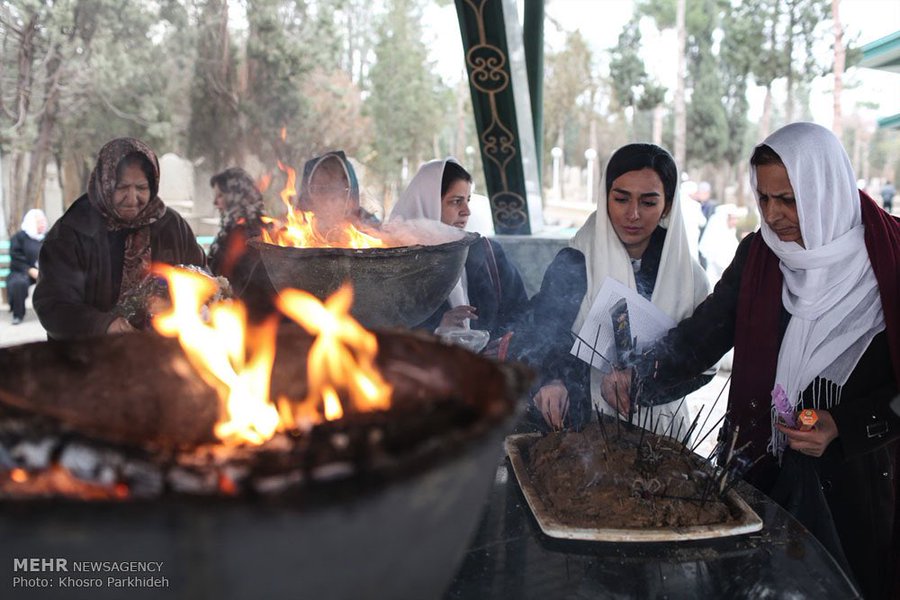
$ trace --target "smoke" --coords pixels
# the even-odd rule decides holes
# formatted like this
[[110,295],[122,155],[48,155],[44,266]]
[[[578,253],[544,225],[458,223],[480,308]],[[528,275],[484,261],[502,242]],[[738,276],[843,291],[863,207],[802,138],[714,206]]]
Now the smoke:
[[388,223],[384,224],[376,235],[382,239],[388,247],[396,247],[422,245],[438,245],[457,241],[463,238],[466,234],[462,229],[450,226],[438,221],[427,219],[413,219],[409,220],[393,219]]

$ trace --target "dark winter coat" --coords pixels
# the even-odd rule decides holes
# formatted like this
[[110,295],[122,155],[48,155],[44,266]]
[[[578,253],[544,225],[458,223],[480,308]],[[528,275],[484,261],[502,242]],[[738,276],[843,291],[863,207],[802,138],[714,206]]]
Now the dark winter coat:
[[[47,233],[40,254],[40,278],[34,294],[34,306],[42,324],[51,339],[65,339],[103,335],[116,316],[112,311],[118,299],[119,289],[114,288],[108,234],[105,221],[100,212],[93,208],[85,194],[75,202]],[[152,261],[175,265],[182,264],[205,266],[205,256],[187,222],[176,212],[167,208],[163,216],[150,225]]]
[[[511,342],[510,355],[534,368],[538,373],[533,392],[551,380],[558,379],[564,383],[569,395],[569,407],[565,425],[580,430],[592,417],[590,365],[570,353],[576,338],[572,328],[587,290],[587,273],[584,253],[572,248],[563,248],[545,272],[539,292],[531,299],[529,309]],[[641,269],[635,274],[636,290],[647,300],[652,298],[666,234],[665,228],[657,227],[653,234],[641,260]],[[707,383],[711,376],[700,375],[689,379],[662,394],[660,403],[676,400]],[[529,403],[531,425],[543,430],[545,424],[542,416]]]
[[[830,410],[840,435],[831,442],[822,457],[814,459],[786,451],[783,465],[794,468],[799,460],[814,468],[842,548],[831,549],[839,560],[842,552],[867,598],[889,597],[877,587],[887,579],[895,508],[894,502],[895,456],[900,435],[900,418],[888,408],[898,389],[893,370],[885,331],[874,338],[842,389],[841,401]],[[673,329],[639,367],[645,377],[643,386],[666,386],[692,376],[713,364],[734,345],[737,309],[742,276],[755,235],[751,234],[740,243],[735,257],[710,296],[686,319]],[[758,430],[769,431],[769,398],[741,398],[741,390],[735,390],[729,400],[729,415],[741,414],[726,423],[726,432],[737,424],[743,432]],[[764,492],[786,499],[793,484],[786,481],[774,457],[765,455],[765,440],[755,440],[750,458],[763,457],[748,479]],[[829,526],[808,505],[803,514],[796,514],[828,547],[827,534],[819,534]],[[817,378],[803,394],[802,408],[812,408],[813,387],[826,384]],[[783,308],[779,335],[784,335],[790,316]]]
[[[492,339],[501,336],[512,329],[513,324],[527,307],[528,297],[520,274],[515,266],[509,261],[499,243],[484,238],[470,247],[465,266],[468,288],[469,304],[476,308],[478,317],[470,323],[471,328],[490,331]],[[439,326],[443,314],[451,308],[449,301],[445,301],[428,319],[417,327],[431,332]]]

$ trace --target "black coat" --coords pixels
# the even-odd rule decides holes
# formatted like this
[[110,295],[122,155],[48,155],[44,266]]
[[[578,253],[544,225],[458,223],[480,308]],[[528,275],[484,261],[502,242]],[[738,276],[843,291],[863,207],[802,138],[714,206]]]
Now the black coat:
[[249,228],[241,223],[228,231],[221,231],[216,238],[218,252],[209,256],[208,265],[210,272],[214,275],[227,278],[236,297],[243,301],[248,310],[251,320],[258,321],[275,311],[274,299],[277,294],[270,280],[258,250],[248,244],[250,240],[260,236],[261,225]]
[[[558,378],[564,383],[569,395],[569,407],[565,425],[579,430],[591,420],[593,407],[590,386],[590,365],[570,353],[576,338],[572,328],[587,290],[587,269],[584,253],[571,247],[562,249],[548,267],[543,278],[540,291],[531,299],[529,308],[510,344],[510,356],[527,364],[539,373],[531,394],[550,381]],[[649,301],[654,289],[666,233],[665,228],[657,227],[642,258],[641,269],[635,276],[637,291]],[[660,403],[676,400],[705,384],[712,377],[701,374],[684,381],[660,394]],[[539,429],[545,429],[544,419],[529,402],[529,425]]]
[[[112,311],[118,298],[120,289],[114,288],[108,236],[104,217],[91,206],[85,194],[75,202],[47,233],[40,254],[40,277],[34,295],[34,308],[50,338],[63,339],[103,335],[116,316]],[[167,208],[163,216],[151,225],[151,254],[153,261],[175,265],[186,264],[205,267],[205,256],[187,222],[176,212]]]
[[[805,461],[815,469],[846,559],[867,598],[889,597],[879,586],[887,579],[894,514],[894,458],[900,436],[900,418],[890,410],[889,404],[899,391],[893,373],[886,336],[882,331],[872,341],[842,389],[840,402],[830,410],[839,430],[839,437],[833,440],[822,457]],[[734,259],[710,296],[663,339],[639,369],[646,377],[644,385],[665,386],[692,376],[713,364],[733,346],[741,278],[754,233],[741,242]],[[778,496],[784,497],[785,480],[773,459],[767,458],[773,464],[769,475],[753,482],[768,494],[778,487]],[[813,408],[813,387],[827,384],[817,378],[803,394],[802,408]],[[758,419],[770,420],[769,405],[758,406]],[[811,529],[818,527],[812,515],[796,514]],[[782,337],[790,318],[790,314],[783,310],[781,324]],[[784,459],[795,464],[796,456]]]
[[[471,328],[490,331],[492,338],[499,337],[512,330],[514,324],[527,307],[528,297],[521,276],[516,268],[508,259],[499,243],[485,238],[469,247],[465,268],[468,285],[468,293],[469,303],[477,309],[477,318],[471,322]],[[432,331],[439,326],[443,314],[451,308],[449,301],[445,301],[429,318],[416,328]]]
[[37,267],[40,249],[43,241],[31,239],[25,231],[20,230],[10,238],[10,275],[17,273],[28,275],[28,269]]

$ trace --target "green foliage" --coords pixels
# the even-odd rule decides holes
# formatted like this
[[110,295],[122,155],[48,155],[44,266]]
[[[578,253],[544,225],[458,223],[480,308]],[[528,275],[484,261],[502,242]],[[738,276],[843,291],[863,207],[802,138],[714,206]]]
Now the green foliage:
[[390,0],[386,13],[378,26],[374,50],[376,58],[369,75],[371,93],[366,101],[366,108],[374,123],[374,158],[371,165],[387,183],[396,182],[399,178],[403,158],[407,158],[412,166],[425,157],[432,158],[430,148],[442,117],[440,98],[441,82],[433,73],[427,57],[427,49],[422,39],[420,7],[415,0]]
[[196,33],[196,55],[190,92],[191,108],[191,117],[188,128],[188,153],[191,158],[207,158],[210,162],[210,171],[218,171],[230,164],[240,163],[241,131],[239,116],[239,98],[236,80],[236,53],[227,30],[227,0],[206,0],[199,4],[200,16]]
[[713,33],[718,24],[714,0],[699,0],[692,3],[694,10],[705,14],[707,18],[689,20],[695,23],[695,28],[690,31],[688,50],[689,75],[692,85],[692,93],[687,114],[687,126],[688,138],[691,142],[687,147],[689,162],[714,163],[721,159],[728,141],[729,130],[723,101],[723,89],[716,57],[712,50]]
[[[598,85],[594,70],[592,53],[584,37],[578,30],[568,34],[564,50],[546,55],[544,75],[544,139],[545,165],[551,164],[549,150],[563,140],[576,141],[577,134],[594,115],[593,99]],[[579,151],[573,142],[572,148],[566,148],[574,153],[573,158],[582,152],[584,144],[579,144]],[[580,162],[584,158],[577,158]]]

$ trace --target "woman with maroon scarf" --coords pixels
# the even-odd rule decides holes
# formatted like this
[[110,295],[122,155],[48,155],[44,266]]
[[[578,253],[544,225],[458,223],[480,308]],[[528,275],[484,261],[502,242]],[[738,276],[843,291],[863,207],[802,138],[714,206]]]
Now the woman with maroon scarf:
[[[778,130],[756,148],[751,159],[751,178],[763,219],[760,231],[746,237],[713,293],[673,330],[636,367],[644,386],[667,387],[705,370],[733,346],[735,350],[727,417],[721,439],[729,440],[737,430],[737,447],[750,442],[745,458],[756,461],[744,478],[780,502],[813,532],[852,575],[866,598],[892,598],[891,577],[897,570],[895,469],[900,420],[889,408],[900,382],[900,222],[883,211],[855,185],[855,176],[844,148],[828,129],[809,123],[795,123]],[[809,432],[786,426],[799,409],[816,409],[819,423]],[[628,413],[630,372],[616,372],[609,378],[619,391],[619,410]]]
[[159,165],[155,153],[142,141],[130,138],[119,138],[109,142],[100,151],[96,165],[91,175],[87,193],[76,200],[48,232],[40,253],[41,276],[34,294],[34,306],[42,324],[51,339],[66,339],[132,331],[146,326],[149,308],[147,302],[154,283],[149,276],[151,262],[205,266],[205,256],[190,227],[179,214],[168,208],[157,195],[159,184]]

